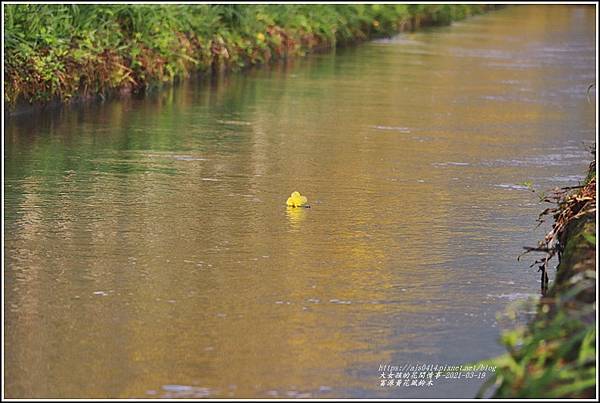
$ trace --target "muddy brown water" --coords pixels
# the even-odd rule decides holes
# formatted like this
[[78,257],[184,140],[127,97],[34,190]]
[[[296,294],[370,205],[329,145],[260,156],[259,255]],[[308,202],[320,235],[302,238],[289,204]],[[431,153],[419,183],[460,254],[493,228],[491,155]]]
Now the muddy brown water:
[[[403,35],[210,82],[193,82],[139,99],[128,99],[10,118],[5,125],[4,229],[5,397],[349,397],[473,397],[483,381],[476,379],[436,379],[433,386],[381,386],[379,365],[456,365],[501,354],[498,317],[512,302],[539,293],[539,275],[528,267],[534,258],[516,261],[523,245],[534,245],[548,227],[534,229],[536,216],[544,207],[522,182],[529,181],[538,189],[579,184],[590,158],[584,144],[595,140],[594,104],[586,101],[586,89],[595,79],[595,8],[541,5],[510,7],[446,27]],[[285,200],[294,189],[309,197],[311,209],[286,209]]]

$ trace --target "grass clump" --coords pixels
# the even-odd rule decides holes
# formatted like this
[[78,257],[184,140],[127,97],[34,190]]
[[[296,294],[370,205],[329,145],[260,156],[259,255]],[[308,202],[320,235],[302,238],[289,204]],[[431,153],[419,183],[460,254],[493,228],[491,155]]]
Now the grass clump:
[[480,390],[480,397],[494,384],[493,398],[595,398],[596,376],[596,227],[595,223],[596,189],[595,160],[590,165],[589,174],[581,186],[576,187],[577,191],[557,191],[555,201],[557,207],[547,210],[543,214],[553,213],[555,222],[551,231],[540,244],[538,251],[545,251],[547,257],[541,260],[544,266],[554,254],[558,254],[560,260],[555,281],[539,303],[536,318],[526,327],[502,334],[502,341],[509,353],[484,363],[498,367],[495,376]]
[[197,72],[206,73],[227,70],[235,71],[246,67],[381,36],[388,36],[402,30],[417,28],[422,25],[443,24],[485,11],[490,5],[452,5],[314,4],[244,5],[238,4],[152,5],[118,4],[12,4],[4,6],[5,62],[5,101],[13,107],[17,102],[44,103],[52,100],[67,101],[73,98],[107,94],[116,90],[124,92],[140,92],[152,85],[171,82]]
[[[492,379],[480,392],[480,396],[494,383],[496,387],[492,398],[595,398],[596,372],[596,338],[595,311],[595,304],[582,304],[575,308],[571,292],[541,303],[538,315],[529,327],[503,333],[502,341],[509,353],[484,363],[496,366],[496,371]],[[595,286],[595,271],[594,274],[579,281],[575,289]]]

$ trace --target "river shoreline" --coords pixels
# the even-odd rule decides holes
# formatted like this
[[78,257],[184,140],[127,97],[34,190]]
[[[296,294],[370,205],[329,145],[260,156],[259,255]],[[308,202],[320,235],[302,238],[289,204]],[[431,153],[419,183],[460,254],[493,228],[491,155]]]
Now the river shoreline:
[[[547,237],[539,246],[550,250],[549,258],[555,251],[559,258],[555,279],[546,294],[539,300],[536,316],[526,329],[519,329],[503,334],[502,341],[509,353],[493,360],[498,369],[493,380],[497,386],[493,398],[528,398],[532,396],[551,398],[595,398],[596,379],[595,374],[596,306],[596,167],[594,158],[585,181],[577,190],[561,195],[557,200],[553,229],[549,235],[554,235],[558,242],[554,247]],[[563,222],[566,216],[569,221]]]
[[[192,76],[208,77],[318,52],[324,52],[336,47],[354,45],[364,41],[430,26],[443,25],[494,9],[494,5],[361,5],[305,7],[267,6],[257,7],[213,6],[190,8],[111,6],[49,6],[7,5],[7,44],[5,64],[5,116],[24,114],[68,104],[75,104],[145,93],[153,88],[172,84]],[[202,32],[195,24],[211,16],[214,26]],[[185,23],[182,18],[185,12],[196,13]],[[60,26],[53,26],[56,19],[63,19]],[[32,26],[31,32],[22,32],[25,26]],[[251,25],[247,20],[256,20],[257,15],[262,17]]]

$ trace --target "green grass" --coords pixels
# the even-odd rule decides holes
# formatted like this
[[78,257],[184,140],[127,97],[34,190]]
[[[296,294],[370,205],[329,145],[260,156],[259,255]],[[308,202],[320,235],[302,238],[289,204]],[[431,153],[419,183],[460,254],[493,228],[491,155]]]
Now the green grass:
[[[552,312],[543,313],[543,305],[536,320],[528,327],[506,332],[502,335],[502,342],[508,350],[507,354],[480,364],[492,365],[497,367],[494,377],[479,393],[483,394],[493,383],[498,387],[494,392],[493,398],[594,398],[596,377],[595,354],[596,327],[594,322],[590,323],[586,318],[595,314],[595,304],[587,304],[577,310],[566,309],[560,301],[561,307]],[[595,279],[588,279],[591,283]]]
[[[508,351],[505,355],[477,364],[493,365],[497,367],[494,377],[480,391],[480,397],[494,385],[493,398],[594,398],[596,382],[596,253],[595,249],[596,237],[595,212],[591,211],[569,222],[561,241],[564,245],[555,280],[548,293],[540,302],[536,317],[528,326],[503,333],[501,340]],[[589,174],[583,184],[595,189],[595,160],[590,166]],[[595,191],[592,196],[595,203]]]
[[5,100],[9,106],[18,102],[43,103],[55,99],[66,101],[74,97],[104,94],[115,90],[128,91],[142,91],[152,85],[172,82],[198,72],[209,73],[225,70],[237,70],[279,59],[304,55],[308,52],[393,34],[401,30],[427,25],[443,24],[485,11],[493,6],[481,5],[407,5],[357,4],[271,5],[207,4],[185,5],[80,4],[76,5],[30,4],[4,5],[5,63]]

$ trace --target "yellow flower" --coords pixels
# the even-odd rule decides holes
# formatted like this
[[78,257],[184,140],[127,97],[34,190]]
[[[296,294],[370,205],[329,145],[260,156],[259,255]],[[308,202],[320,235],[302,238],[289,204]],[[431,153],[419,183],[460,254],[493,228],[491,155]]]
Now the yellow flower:
[[307,198],[296,191],[295,190],[287,200],[286,205],[292,207],[301,207],[307,204]]
[[257,33],[256,38],[259,42],[263,42],[265,39],[265,35],[262,33]]
[[377,20],[374,20],[372,23],[372,24],[374,28],[378,28],[380,24]]

